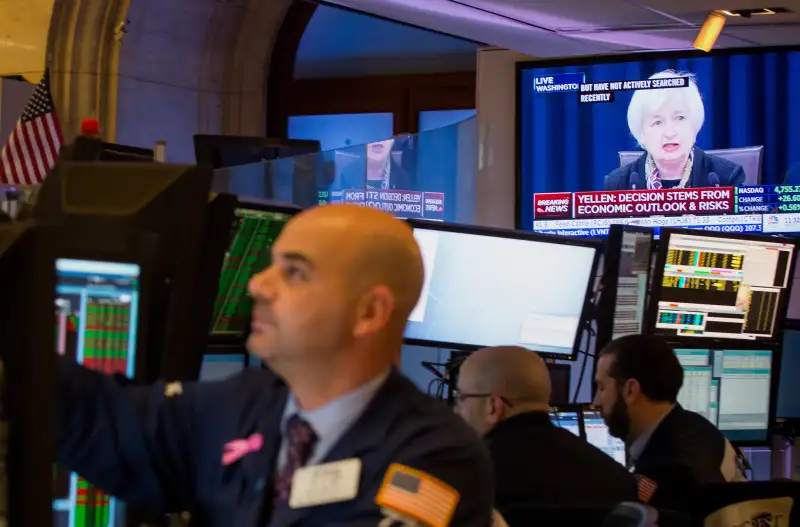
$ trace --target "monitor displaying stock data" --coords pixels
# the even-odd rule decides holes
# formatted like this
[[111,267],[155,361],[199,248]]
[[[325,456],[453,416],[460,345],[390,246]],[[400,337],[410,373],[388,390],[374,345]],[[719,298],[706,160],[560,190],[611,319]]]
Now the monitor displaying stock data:
[[651,261],[653,246],[653,232],[645,230],[632,230],[628,227],[615,226],[611,229],[620,228],[618,245],[609,249],[618,251],[618,255],[609,256],[608,259],[617,263],[616,269],[608,270],[616,276],[616,285],[613,297],[613,304],[605,307],[613,311],[611,340],[627,335],[643,333],[644,321],[649,284]]
[[779,241],[715,236],[664,231],[666,235],[666,247],[656,260],[652,301],[655,332],[666,336],[677,337],[700,337],[720,339],[763,340],[774,340],[785,308],[795,245]]
[[219,335],[231,334],[240,335],[249,331],[252,302],[247,290],[248,283],[251,277],[270,265],[272,245],[293,214],[287,211],[240,208],[235,210],[235,218],[229,248],[225,255],[218,288],[218,294],[213,307],[212,324],[212,334]]
[[414,343],[456,348],[475,348],[500,345],[518,345],[549,356],[567,359],[573,358],[581,328],[590,285],[593,279],[598,251],[597,247],[586,242],[552,240],[548,238],[516,237],[516,233],[503,231],[485,231],[472,228],[415,224],[414,235],[421,249],[425,271],[425,279],[420,299],[408,320],[405,337]]
[[621,464],[626,465],[626,451],[624,442],[620,439],[612,436],[600,412],[596,410],[587,409],[583,411],[583,420],[586,438],[587,442],[604,452]]
[[[56,350],[58,354],[74,360],[88,368],[108,374],[119,374],[133,379],[135,371],[140,268],[137,264],[69,259],[58,259],[56,263],[57,287],[55,304]],[[57,467],[54,472],[55,484],[53,508],[55,527],[77,527],[91,525],[95,527],[114,527],[124,525],[124,513],[122,504],[75,474]]]
[[677,401],[686,409],[701,414],[714,424],[732,442],[766,442],[769,436],[772,376],[773,372],[773,350],[748,350],[696,349],[675,349],[677,356],[684,369],[684,382]]

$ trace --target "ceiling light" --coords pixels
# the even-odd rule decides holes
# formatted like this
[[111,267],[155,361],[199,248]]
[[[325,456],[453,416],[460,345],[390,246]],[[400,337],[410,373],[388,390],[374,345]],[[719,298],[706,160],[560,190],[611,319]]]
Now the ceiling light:
[[720,13],[730,17],[740,17],[749,18],[753,16],[776,15],[790,13],[791,11],[784,7],[770,7],[768,8],[751,9],[731,10],[721,10]]
[[692,45],[692,47],[708,52],[712,49],[726,23],[726,15],[719,11],[711,11],[702,26],[695,40]]

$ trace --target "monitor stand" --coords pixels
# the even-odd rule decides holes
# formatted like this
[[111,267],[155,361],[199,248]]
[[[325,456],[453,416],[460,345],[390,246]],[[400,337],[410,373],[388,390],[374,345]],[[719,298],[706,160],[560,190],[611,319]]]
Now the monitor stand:
[[800,480],[800,474],[795,466],[795,460],[798,459],[796,451],[797,449],[795,439],[786,436],[781,432],[776,431],[773,437],[771,452],[771,479],[789,479]]

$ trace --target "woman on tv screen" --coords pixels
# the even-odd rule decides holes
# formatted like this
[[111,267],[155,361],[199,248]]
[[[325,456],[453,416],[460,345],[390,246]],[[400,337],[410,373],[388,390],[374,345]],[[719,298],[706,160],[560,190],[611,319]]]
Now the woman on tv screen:
[[744,184],[745,175],[742,167],[734,162],[705,152],[696,146],[696,138],[704,123],[705,115],[703,100],[693,76],[671,70],[666,70],[652,75],[649,79],[665,79],[689,76],[689,85],[684,87],[635,90],[628,108],[627,117],[629,130],[644,151],[636,160],[611,172],[605,179],[605,190],[616,190],[739,186]]

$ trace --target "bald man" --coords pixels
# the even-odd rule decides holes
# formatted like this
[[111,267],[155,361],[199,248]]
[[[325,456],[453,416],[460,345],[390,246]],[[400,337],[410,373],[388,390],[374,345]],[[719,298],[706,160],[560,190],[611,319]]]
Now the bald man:
[[330,205],[305,211],[289,222],[273,247],[272,265],[252,278],[248,288],[254,300],[248,349],[267,363],[271,371],[247,371],[240,376],[214,383],[121,388],[105,377],[61,360],[59,461],[123,500],[164,511],[190,511],[196,524],[204,526],[376,525],[386,517],[407,517],[427,525],[490,526],[492,507],[491,465],[485,448],[475,434],[445,407],[423,395],[393,367],[400,352],[405,323],[421,292],[423,272],[419,249],[407,224],[372,209],[345,205]]
[[495,506],[500,512],[521,506],[612,506],[622,501],[637,499],[636,482],[631,474],[609,456],[580,438],[551,424],[548,413],[551,388],[547,366],[538,354],[521,347],[508,346],[481,349],[468,357],[461,367],[458,379],[458,401],[456,410],[485,440],[495,466]]

